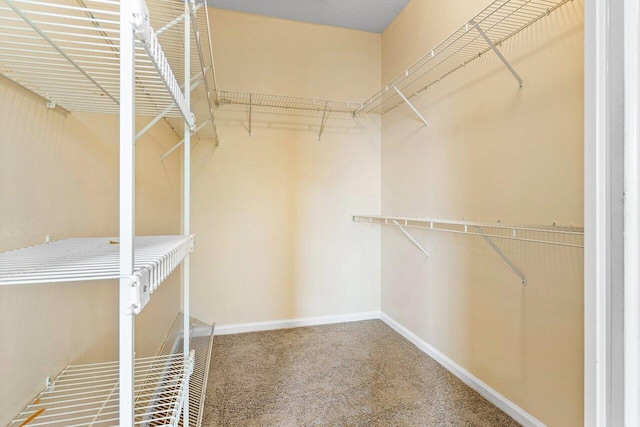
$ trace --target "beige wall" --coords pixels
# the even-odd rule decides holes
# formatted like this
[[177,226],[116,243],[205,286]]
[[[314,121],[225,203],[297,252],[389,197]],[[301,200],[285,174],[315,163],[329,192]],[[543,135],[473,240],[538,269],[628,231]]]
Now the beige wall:
[[[583,19],[583,2],[576,0],[568,4],[507,42],[500,49],[525,80],[525,90],[519,90],[515,80],[493,54],[487,54],[440,82],[414,100],[416,105],[431,125],[426,129],[406,105],[382,117],[382,213],[390,215],[430,217],[524,224],[583,225]],[[397,229],[385,228],[382,235],[382,310],[477,377],[548,426],[582,426],[583,372],[583,250],[509,241],[497,243],[528,278],[528,286],[522,287],[518,278],[481,238],[423,231],[412,231],[432,256],[427,261]],[[383,78],[386,82],[487,5],[487,0],[463,0],[454,7],[446,0],[413,0],[382,36]]]
[[[373,311],[379,309],[379,272],[380,230],[368,229],[350,221],[349,215],[356,212],[377,212],[380,207],[380,136],[379,119],[330,117],[321,141],[316,140],[321,117],[300,117],[274,112],[253,115],[253,137],[247,136],[248,116],[245,111],[217,113],[221,146],[212,157],[210,146],[200,142],[193,150],[193,231],[197,236],[197,248],[192,259],[192,309],[195,316],[218,325]],[[221,89],[317,98],[361,101],[380,86],[380,35],[212,9],[211,16],[218,83]]]
[[[50,234],[54,239],[89,236],[116,236],[118,231],[118,118],[114,116],[75,113],[68,116],[46,108],[42,103],[0,80],[0,237],[0,251],[41,243]],[[44,386],[46,377],[54,377],[69,363],[93,363],[117,358],[117,281],[102,281],[85,283],[0,286],[0,425],[7,424]],[[160,165],[159,156],[177,140],[165,125],[158,124],[137,143],[137,234],[175,234],[179,232],[179,169],[172,165]],[[179,308],[179,278],[177,272],[155,293],[150,303],[137,318],[137,350],[139,356],[150,355],[157,351]]]

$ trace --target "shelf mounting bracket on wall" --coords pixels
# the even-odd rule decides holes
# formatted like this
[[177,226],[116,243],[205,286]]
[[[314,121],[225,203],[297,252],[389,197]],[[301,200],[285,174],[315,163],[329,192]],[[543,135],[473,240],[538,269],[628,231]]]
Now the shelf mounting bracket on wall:
[[522,79],[511,65],[498,49],[497,47],[490,39],[478,24],[473,20],[469,21],[469,25],[473,26],[483,38],[489,46],[496,54],[503,63],[512,74],[518,82],[521,89],[523,88],[524,84]]
[[[473,226],[478,232],[485,240],[498,254],[508,265],[520,278],[523,286],[526,286],[527,280],[525,276],[493,241],[490,237],[486,235],[482,229],[478,226]],[[465,232],[467,226],[465,224]]]
[[404,101],[414,112],[425,125],[427,127],[429,126],[427,121],[424,117],[417,109],[400,90],[395,86],[393,88]]
[[431,258],[428,252],[414,239],[406,229],[395,220],[393,220],[393,222],[405,235],[427,258]]
[[249,135],[251,138],[252,134],[252,109],[253,105],[252,98],[252,94],[249,94]]
[[328,101],[326,101],[321,122],[318,138],[318,141],[322,140],[321,139],[322,133],[323,133],[326,122],[327,111],[328,107]]

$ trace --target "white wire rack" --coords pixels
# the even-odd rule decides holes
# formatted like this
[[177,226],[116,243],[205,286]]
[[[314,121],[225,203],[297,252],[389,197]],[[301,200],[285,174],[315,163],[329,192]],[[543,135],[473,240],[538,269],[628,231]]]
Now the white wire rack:
[[571,247],[583,248],[584,228],[536,225],[510,225],[499,223],[491,223],[431,218],[421,218],[399,217],[368,215],[353,215],[352,220],[359,222],[398,226],[399,225],[408,228],[419,228],[442,232],[473,235],[492,238]]
[[289,110],[310,113],[316,116],[321,116],[324,114],[335,113],[353,115],[356,110],[361,107],[361,103],[356,103],[307,98],[241,92],[223,91],[218,91],[218,108],[230,108],[235,105],[258,112],[276,112],[280,110]]
[[[408,99],[414,97],[457,70],[465,66],[547,15],[570,0],[496,0],[481,12],[420,58],[370,98],[363,103],[356,113],[367,112],[378,112],[383,114],[404,103]],[[521,84],[520,78],[496,49],[497,53]]]
[[489,223],[431,218],[419,218],[366,215],[353,215],[352,220],[356,222],[396,226],[427,258],[431,258],[429,254],[417,240],[408,232],[406,228],[416,228],[449,233],[470,235],[482,237],[520,279],[522,286],[527,284],[527,277],[500,248],[493,239],[502,239],[533,243],[545,244],[576,248],[584,248],[584,229],[576,227],[568,227],[533,225],[508,225],[500,223]]
[[[112,279],[120,278],[119,271],[119,245],[116,238],[71,238],[46,244],[0,253],[0,285],[10,285]],[[150,293],[159,286],[162,282],[182,261],[193,250],[194,236],[146,236],[134,238],[134,252],[135,274],[148,284]]]
[[[119,0],[3,0],[0,11],[0,74],[38,95],[67,110],[107,113],[119,113]],[[182,46],[184,35],[178,36],[180,19],[184,6],[180,0],[150,0],[146,3],[151,11],[150,23],[142,19],[138,23],[138,33],[135,52],[135,90],[136,112],[142,115],[183,117],[188,121],[193,120],[179,88],[183,81],[176,73],[183,70],[184,53]],[[192,61],[197,63],[199,72],[203,68],[197,56]]]
[[[70,366],[63,370],[38,396],[31,404],[29,404],[8,426],[116,426],[120,425],[118,408],[119,390],[118,378],[119,362],[106,362],[93,364]],[[185,398],[185,384],[193,369],[194,355],[186,358],[180,353],[147,358],[136,359],[134,387],[135,399],[134,424],[148,426],[177,426]]]
[[[189,380],[189,426],[200,427],[202,423],[205,397],[206,393],[208,375],[211,358],[214,333],[214,325],[210,325],[192,317],[190,319],[190,347],[195,354],[193,370]],[[183,329],[184,317],[183,313],[179,313],[160,350],[159,355],[165,355],[183,352]],[[178,425],[183,426],[182,419]]]

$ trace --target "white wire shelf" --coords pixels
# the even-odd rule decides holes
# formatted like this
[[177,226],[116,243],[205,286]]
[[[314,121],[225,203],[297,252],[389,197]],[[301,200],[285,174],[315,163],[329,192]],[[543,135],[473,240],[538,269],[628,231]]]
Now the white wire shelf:
[[[202,424],[204,405],[214,334],[214,325],[210,325],[192,317],[190,319],[190,348],[194,351],[195,357],[193,371],[189,379],[189,427],[200,427]],[[161,348],[159,355],[165,355],[183,352],[183,313],[179,313]],[[178,425],[183,426],[182,418]]]
[[[109,362],[84,365],[70,366],[63,370],[49,386],[11,422],[8,426],[119,426],[119,413],[118,409],[119,389],[118,380],[119,362]],[[194,362],[193,354],[186,359],[181,353],[147,358],[136,359],[134,384],[135,404],[134,425],[177,427],[184,400],[186,388],[185,383],[192,371]]]
[[355,113],[378,112],[383,114],[406,102],[395,88],[410,99],[424,91],[444,78],[478,58],[492,49],[481,33],[483,32],[495,46],[499,46],[507,40],[547,15],[570,0],[496,0],[444,40],[425,54],[365,102]]
[[473,235],[498,239],[502,239],[579,248],[584,248],[584,229],[577,227],[569,227],[537,225],[509,225],[501,223],[471,222],[472,221],[431,218],[419,218],[370,215],[353,215],[352,219],[357,222],[425,229],[434,231],[461,234]]
[[218,108],[223,109],[233,109],[235,106],[245,110],[251,109],[256,112],[275,113],[285,110],[304,113],[305,115],[322,116],[325,114],[346,114],[352,117],[357,109],[361,107],[360,103],[327,100],[276,95],[250,93],[244,92],[225,91],[219,90],[217,96]]
[[[0,253],[0,285],[12,285],[59,282],[99,280],[120,278],[119,271],[119,246],[116,242],[117,238],[71,238],[46,244]],[[134,238],[135,276],[141,278],[149,287],[149,293],[153,292],[193,249],[194,236],[146,236]]]
[[[119,0],[4,0],[0,7],[0,74],[24,88],[70,111],[82,111],[119,114]],[[191,116],[179,87],[183,80],[179,73],[184,69],[183,36],[178,24],[183,18],[184,3],[178,0],[148,0],[151,28],[157,29],[144,37],[147,42],[142,42],[140,37],[136,39],[135,60],[136,75],[135,86],[136,113],[154,116],[160,114],[173,117]],[[195,52],[191,63],[197,63],[196,74],[204,68]]]

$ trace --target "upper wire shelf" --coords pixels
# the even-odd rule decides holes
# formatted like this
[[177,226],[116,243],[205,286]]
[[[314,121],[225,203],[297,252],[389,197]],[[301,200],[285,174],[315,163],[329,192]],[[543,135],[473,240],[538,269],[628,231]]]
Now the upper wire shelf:
[[383,114],[406,102],[398,92],[402,92],[409,100],[459,69],[464,67],[493,48],[485,40],[483,32],[495,46],[499,46],[504,42],[561,6],[571,0],[496,0],[478,14],[425,54],[365,102],[356,110],[356,114],[363,112],[377,112]]
[[218,91],[217,100],[218,108],[223,109],[232,109],[234,105],[246,109],[250,108],[256,112],[275,113],[285,110],[292,111],[297,111],[303,115],[318,116],[325,114],[345,114],[350,116],[354,115],[356,110],[363,105],[358,103],[317,99],[276,95],[250,93],[246,92],[224,91]]
[[[0,11],[0,74],[50,102],[50,107],[58,105],[67,110],[119,114],[119,0],[3,0]],[[192,118],[181,92],[184,56],[184,36],[178,25],[184,18],[184,3],[179,0],[148,0],[150,27],[156,30],[136,38],[135,57],[135,97],[137,114],[154,116],[160,114],[171,117],[184,117],[188,122]],[[195,73],[202,71],[203,67],[196,47],[191,60]],[[201,36],[208,43],[208,33],[201,32]],[[206,10],[200,2],[195,8]]]
[[[120,366],[118,361],[85,365],[68,366],[8,426],[17,426],[114,426],[119,425],[119,412],[118,408],[119,390],[118,378]],[[177,427],[179,422],[181,411],[185,401],[186,383],[193,369],[194,355],[185,358],[181,353],[136,359],[135,364],[134,396],[135,396],[134,425]]]
[[[119,245],[114,238],[71,238],[46,244],[0,253],[0,285],[12,285],[59,282],[116,279],[121,277],[119,273]],[[193,249],[194,236],[145,236],[134,238],[134,274],[150,286],[149,293],[157,288],[162,282],[182,261]]]
[[412,228],[419,228],[442,232],[472,235],[493,238],[580,248],[584,248],[584,229],[579,227],[569,227],[537,225],[509,225],[501,223],[492,223],[430,218],[397,217],[374,215],[353,215],[352,220],[358,222],[391,225]]

